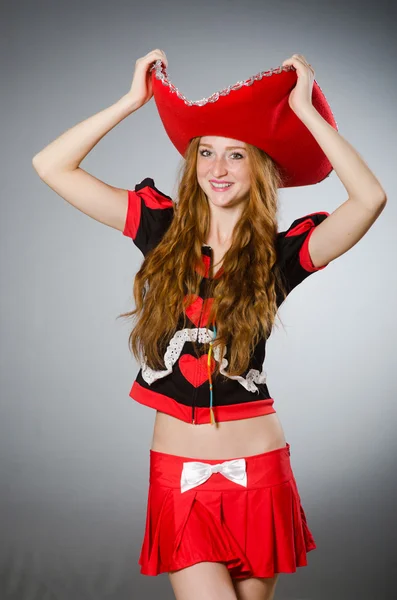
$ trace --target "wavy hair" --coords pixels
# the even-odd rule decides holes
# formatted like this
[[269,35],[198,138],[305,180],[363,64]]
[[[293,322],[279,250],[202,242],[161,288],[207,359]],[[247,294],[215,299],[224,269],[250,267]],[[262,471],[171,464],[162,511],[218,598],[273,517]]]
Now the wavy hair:
[[[226,372],[231,376],[243,374],[247,370],[254,348],[262,336],[266,338],[270,335],[277,315],[277,293],[287,296],[276,260],[276,251],[278,191],[281,181],[280,173],[275,163],[263,150],[246,143],[250,172],[250,185],[249,198],[241,216],[233,231],[232,242],[224,256],[222,277],[210,279],[209,297],[214,298],[207,323],[216,323],[216,337],[213,341],[213,349],[220,345],[220,356],[227,352],[228,367]],[[165,369],[163,354],[182,316],[186,327],[186,308],[198,293],[201,276],[194,267],[202,264],[202,246],[206,241],[210,228],[210,211],[207,198],[197,181],[196,165],[200,136],[192,139],[179,169],[178,200],[174,205],[174,214],[171,224],[159,244],[148,253],[134,279],[133,292],[136,309],[118,316],[135,319],[135,325],[130,333],[128,343],[130,350],[140,363],[142,355],[153,370]],[[220,366],[217,362],[213,375],[218,375]]]

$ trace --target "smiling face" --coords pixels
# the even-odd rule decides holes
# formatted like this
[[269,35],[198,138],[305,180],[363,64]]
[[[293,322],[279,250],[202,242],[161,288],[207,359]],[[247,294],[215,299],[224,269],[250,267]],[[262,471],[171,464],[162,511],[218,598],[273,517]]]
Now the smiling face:
[[[202,136],[198,150],[197,159],[197,180],[210,202],[218,206],[233,205],[247,198],[250,187],[250,171],[248,157],[245,143],[235,139],[216,136]],[[230,183],[228,188],[216,188],[211,185],[211,179],[219,182]]]

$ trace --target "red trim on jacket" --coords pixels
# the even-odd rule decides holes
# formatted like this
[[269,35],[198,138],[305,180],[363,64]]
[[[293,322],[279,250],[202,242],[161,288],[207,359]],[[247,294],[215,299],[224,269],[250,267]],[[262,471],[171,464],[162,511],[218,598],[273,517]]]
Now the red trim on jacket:
[[[135,380],[129,394],[131,398],[140,403],[149,407],[160,411],[186,422],[191,423],[191,406],[187,406],[179,403],[172,398],[145,388]],[[216,422],[242,419],[254,417],[277,412],[273,409],[274,398],[266,398],[268,399],[257,400],[249,402],[222,406],[213,406]],[[195,424],[203,424],[210,423],[210,414],[209,407],[199,407],[195,406]]]

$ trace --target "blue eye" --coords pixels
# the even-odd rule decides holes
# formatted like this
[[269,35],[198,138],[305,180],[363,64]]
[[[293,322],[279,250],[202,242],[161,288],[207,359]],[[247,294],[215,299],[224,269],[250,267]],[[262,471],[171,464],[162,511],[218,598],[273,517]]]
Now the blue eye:
[[[199,152],[202,157],[203,155],[204,157],[203,152],[207,152],[212,153],[208,150],[204,149],[205,150],[200,150]],[[241,157],[242,158],[244,158],[242,154],[237,152],[233,152],[235,153],[232,153],[232,155],[237,155]]]

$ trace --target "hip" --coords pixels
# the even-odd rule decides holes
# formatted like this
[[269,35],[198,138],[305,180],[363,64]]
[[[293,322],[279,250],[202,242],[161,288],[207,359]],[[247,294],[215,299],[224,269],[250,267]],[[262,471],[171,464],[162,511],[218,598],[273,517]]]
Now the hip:
[[278,416],[274,413],[243,419],[218,422],[214,425],[209,423],[198,425],[183,421],[160,411],[156,411],[156,415],[151,448],[154,451],[194,458],[232,458],[236,456],[251,456],[284,447],[286,443],[285,435]]

